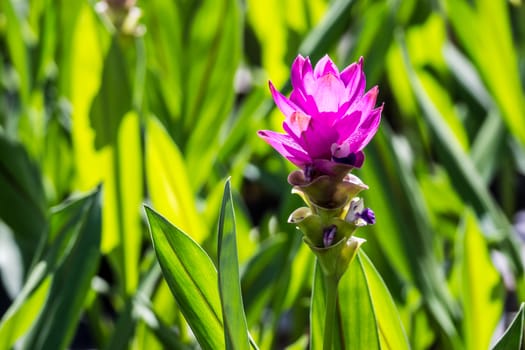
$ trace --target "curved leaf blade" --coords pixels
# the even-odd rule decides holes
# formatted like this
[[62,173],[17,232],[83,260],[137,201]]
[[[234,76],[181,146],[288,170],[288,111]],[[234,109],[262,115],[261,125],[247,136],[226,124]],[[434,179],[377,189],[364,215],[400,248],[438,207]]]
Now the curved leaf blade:
[[225,349],[223,321],[219,294],[217,288],[217,272],[211,260],[204,250],[185,233],[170,223],[153,209],[145,207],[154,248],[164,276],[174,297],[177,301],[184,316],[200,345],[205,349]]
[[[47,299],[35,323],[21,345],[21,349],[65,349],[70,343],[75,333],[90,288],[91,282],[97,271],[100,258],[101,226],[100,189],[84,198],[64,204],[51,215],[51,237],[56,237],[45,260],[46,277],[41,283],[46,283],[47,277],[51,280]],[[35,278],[45,277],[37,273]]]
[[365,275],[375,312],[376,320],[379,331],[379,338],[382,349],[391,349],[393,350],[410,349],[406,333],[393,299],[383,280],[371,261],[365,253],[361,251],[358,256],[358,260]]
[[219,288],[221,299],[226,344],[228,349],[249,349],[248,332],[240,285],[236,239],[235,218],[230,183],[230,179],[227,179],[225,186],[219,219],[218,234]]
[[523,340],[523,336],[525,324],[525,303],[522,303],[518,312],[510,325],[502,337],[498,341],[492,349],[493,350],[518,350],[522,348]]
[[[394,350],[410,348],[402,323],[391,295],[379,274],[365,253],[361,251],[341,279],[338,290],[338,326],[334,333],[334,346],[339,349],[390,349]],[[316,330],[312,334],[310,350],[322,349],[322,334],[324,333],[325,287],[320,269],[316,268],[312,300],[311,319],[311,329]]]

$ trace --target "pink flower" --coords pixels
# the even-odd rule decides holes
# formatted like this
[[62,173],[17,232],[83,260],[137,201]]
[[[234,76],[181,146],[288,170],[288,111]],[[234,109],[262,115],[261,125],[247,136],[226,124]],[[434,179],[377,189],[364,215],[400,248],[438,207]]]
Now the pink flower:
[[301,169],[308,171],[321,169],[315,164],[324,164],[320,167],[327,170],[338,164],[344,164],[351,167],[361,167],[364,160],[363,148],[368,144],[378,129],[381,117],[382,106],[375,108],[378,91],[377,85],[365,93],[366,79],[362,69],[363,59],[346,67],[341,73],[329,57],[325,55],[313,69],[310,60],[299,55],[294,61],[291,71],[291,80],[293,89],[289,98],[278,92],[270,81],[269,85],[274,101],[285,117],[283,124],[285,134],[264,130],[259,131],[258,135],[282,155]]

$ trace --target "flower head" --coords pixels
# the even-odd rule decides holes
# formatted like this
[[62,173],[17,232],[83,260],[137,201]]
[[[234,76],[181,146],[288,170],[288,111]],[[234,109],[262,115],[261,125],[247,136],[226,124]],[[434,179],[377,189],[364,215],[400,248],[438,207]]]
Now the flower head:
[[298,55],[292,66],[291,79],[293,90],[288,98],[275,89],[271,81],[269,85],[274,101],[285,117],[283,124],[284,134],[266,130],[259,131],[259,136],[290,161],[303,170],[309,172],[313,169],[319,174],[329,174],[332,167],[342,164],[352,167],[361,167],[364,160],[363,148],[368,144],[377,131],[380,122],[382,106],[375,108],[378,87],[374,87],[365,93],[366,78],[362,69],[363,59],[350,65],[341,72],[326,54],[313,69],[310,60]]

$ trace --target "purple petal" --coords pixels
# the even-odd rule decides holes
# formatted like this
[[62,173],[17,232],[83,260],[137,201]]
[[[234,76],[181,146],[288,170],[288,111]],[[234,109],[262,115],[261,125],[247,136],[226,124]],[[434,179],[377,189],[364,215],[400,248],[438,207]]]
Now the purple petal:
[[362,112],[358,110],[351,113],[343,118],[336,120],[334,127],[338,132],[339,135],[337,140],[338,144],[341,144],[347,140],[356,130],[361,122],[361,118]]
[[363,149],[370,141],[376,133],[379,126],[381,117],[381,113],[383,106],[374,109],[364,121],[362,122],[357,131],[352,134],[345,142],[348,142],[352,151],[356,152]]
[[372,225],[375,224],[376,221],[375,214],[370,208],[365,208],[359,215],[359,217],[365,221],[368,225]]
[[354,153],[355,155],[354,167],[359,168],[363,165],[365,157],[364,153],[362,151],[358,151]]
[[352,101],[359,97],[363,95],[366,85],[366,78],[362,69],[363,62],[363,58],[361,57],[358,63],[354,63],[349,66],[342,71],[340,77],[344,83],[346,87],[346,97],[348,101]]
[[312,159],[330,159],[331,155],[331,146],[337,138],[337,130],[328,127],[323,123],[322,119],[316,118],[312,118],[309,128],[302,134],[301,144]]
[[291,72],[291,79],[292,87],[295,89],[303,89],[303,70],[305,65],[310,65],[310,71],[311,69],[311,65],[310,61],[306,59],[302,56],[298,55],[294,61],[292,65]]
[[317,79],[329,73],[331,73],[336,76],[339,77],[339,71],[337,67],[329,57],[330,56],[326,55],[319,60],[314,69],[314,77]]
[[269,81],[269,85],[271,92],[273,98],[276,104],[283,114],[288,118],[295,112],[299,110],[300,110],[300,108],[283,95],[277,90],[275,88],[271,82],[272,81]]
[[378,88],[379,87],[375,86],[369,90],[355,105],[351,107],[353,109],[362,111],[362,115],[361,119],[362,119],[367,116],[374,107],[375,106],[378,93]]
[[342,95],[346,89],[343,84],[334,74],[328,73],[317,80],[317,88],[314,97],[319,112],[334,112],[338,111],[340,102],[343,96]]
[[310,158],[301,145],[297,144],[293,138],[288,135],[282,134],[273,131],[263,130],[258,131],[258,135],[283,156],[299,167],[301,167],[311,162]]
[[294,61],[292,65],[291,76],[291,81],[293,89],[292,93],[293,95],[294,90],[303,96],[302,100],[307,100],[307,96],[311,95],[315,89],[315,80],[313,76],[313,70],[310,61],[308,57],[304,58],[299,54]]
[[314,98],[310,95],[306,95],[304,91],[296,89],[294,89],[291,93],[289,100],[295,104],[303,111],[308,115],[313,116],[319,114]]
[[286,118],[285,122],[283,123],[283,127],[286,126],[286,130],[289,134],[293,134],[296,138],[300,138],[300,137],[308,128],[310,124],[311,117],[299,111],[296,111],[291,114],[289,118]]

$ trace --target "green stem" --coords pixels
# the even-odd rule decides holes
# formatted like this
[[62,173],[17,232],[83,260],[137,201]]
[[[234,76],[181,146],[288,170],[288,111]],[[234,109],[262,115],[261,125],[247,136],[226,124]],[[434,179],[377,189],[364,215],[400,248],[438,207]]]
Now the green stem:
[[325,286],[326,304],[325,315],[323,349],[326,350],[331,350],[333,347],[333,338],[334,330],[336,322],[336,315],[337,295],[338,279],[333,275],[331,276],[324,276]]

